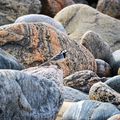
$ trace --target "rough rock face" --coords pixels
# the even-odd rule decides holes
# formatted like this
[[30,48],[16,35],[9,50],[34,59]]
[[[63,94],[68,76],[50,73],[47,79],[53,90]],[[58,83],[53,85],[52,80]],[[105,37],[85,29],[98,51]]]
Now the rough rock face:
[[64,76],[69,75],[69,74],[79,70],[83,70],[88,69],[95,71],[96,71],[96,64],[95,60],[93,56],[84,46],[80,45],[79,45],[75,42],[70,40],[65,34],[57,30],[51,26],[41,23],[37,24],[33,23],[26,24],[28,23],[20,23],[18,24],[13,24],[2,26],[0,28],[0,47],[7,51],[20,60],[20,62],[24,64],[27,67],[39,65],[44,62],[47,61],[55,55],[59,53],[61,51],[66,49],[67,51],[67,57],[64,61],[56,63],[56,62],[51,64],[56,64],[61,68],[62,68],[64,72]]
[[0,3],[0,25],[8,24],[14,22],[17,17],[18,19],[18,17],[26,14],[35,13],[40,13],[41,5],[40,1],[38,0],[1,0]]
[[108,119],[106,120],[120,120],[120,114],[115,114],[117,115],[114,115]]
[[41,12],[41,14],[43,14],[53,17],[62,9],[67,6],[72,5],[70,4],[74,4],[73,0],[40,0],[42,5]]
[[0,70],[0,114],[0,120],[44,120],[55,120],[56,116],[57,112],[58,114],[59,109],[63,102],[63,98],[57,84],[51,80],[48,80],[47,78],[40,76],[39,77],[32,75],[27,74],[23,72],[8,70]]
[[19,63],[19,62],[15,57],[11,56],[11,55],[0,48],[0,69],[13,69],[20,70],[24,68],[22,65],[22,64]]
[[120,48],[120,21],[109,16],[103,14],[95,9],[84,4],[75,4],[77,5],[72,5],[65,8],[58,13],[57,14],[54,19],[55,19],[61,22],[65,28],[70,38],[76,40],[76,41],[80,41],[80,39],[83,35],[83,34],[89,30],[91,30],[99,34],[103,39],[103,40],[107,42],[113,50],[116,50]]
[[87,31],[82,37],[80,43],[86,47],[94,56],[96,59],[100,59],[104,60],[109,63],[111,55],[112,55],[112,50],[111,50],[109,45],[105,42],[104,41],[102,38],[103,37],[101,37],[96,33],[92,31]]
[[103,78],[99,78],[95,72],[89,70],[85,70],[83,71],[79,71],[72,74],[64,78],[64,85],[69,86],[71,87],[82,91],[88,93],[90,88],[91,88],[92,85],[100,81],[104,81],[107,79]]
[[106,120],[110,117],[116,114],[119,114],[120,112],[115,106],[109,103],[105,103],[96,101],[88,100],[83,100],[85,101],[76,102],[71,105],[63,115],[63,120]]
[[116,18],[120,19],[120,1],[118,0],[99,0],[97,6],[97,10],[98,10],[103,13],[111,16]]
[[72,0],[76,3],[88,4],[87,0]]

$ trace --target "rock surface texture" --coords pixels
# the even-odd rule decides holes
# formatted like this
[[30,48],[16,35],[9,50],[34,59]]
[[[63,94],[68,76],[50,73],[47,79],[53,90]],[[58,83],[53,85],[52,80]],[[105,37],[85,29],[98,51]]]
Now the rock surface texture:
[[91,30],[99,34],[103,39],[103,40],[107,42],[114,51],[120,48],[120,21],[116,19],[109,16],[103,14],[95,9],[84,4],[75,4],[77,5],[72,5],[65,8],[58,13],[57,14],[54,18],[55,19],[61,22],[65,28],[70,38],[75,40],[79,42],[81,37],[83,36],[83,34],[89,30]]
[[108,119],[106,120],[120,120],[120,114],[115,114],[117,115],[114,115]]

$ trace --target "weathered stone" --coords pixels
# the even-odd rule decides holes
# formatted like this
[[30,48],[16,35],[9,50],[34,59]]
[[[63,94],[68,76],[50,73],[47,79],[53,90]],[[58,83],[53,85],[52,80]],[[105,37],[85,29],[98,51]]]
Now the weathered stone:
[[67,51],[67,57],[64,61],[60,62],[54,63],[51,64],[56,64],[61,68],[62,68],[64,72],[64,76],[71,74],[69,73],[74,73],[75,71],[89,69],[95,71],[96,71],[96,63],[94,57],[84,46],[80,45],[79,45],[74,41],[70,40],[64,33],[56,29],[51,26],[41,23],[28,23],[30,24],[24,23],[20,23],[18,24],[13,24],[2,26],[0,28],[0,47],[7,51],[20,60],[20,62],[24,64],[27,68],[28,67],[39,65],[44,62],[49,60],[50,59],[55,55],[66,49]]
[[78,90],[74,89],[70,87],[64,86],[63,91],[63,93],[64,101],[71,102],[77,102],[83,100],[88,100],[89,99],[88,95]]
[[88,4],[87,0],[72,0],[76,3]]
[[114,17],[120,19],[120,1],[118,0],[98,0],[97,9],[98,10],[103,13],[111,16],[112,17]]
[[110,117],[116,114],[120,114],[120,111],[113,105],[109,103],[105,103],[96,101],[89,100],[85,100],[83,101],[72,103],[72,104],[68,106],[68,110],[67,108],[64,114],[63,113],[63,118],[61,119],[66,120],[106,120]]
[[0,25],[8,24],[14,22],[17,17],[27,14],[34,13],[40,13],[41,5],[40,1],[38,0],[1,0],[0,3]]
[[23,72],[8,70],[0,70],[0,111],[1,109],[0,116],[0,120],[44,120],[55,120],[57,114],[63,102],[63,98],[60,90],[59,89],[58,85],[53,81],[41,76],[37,77],[38,76],[28,74]]
[[0,69],[11,69],[20,70],[24,68],[22,65],[22,64],[19,63],[19,62],[15,57],[11,56],[11,55],[0,48]]
[[100,36],[96,33],[92,31],[87,31],[82,37],[80,43],[86,47],[94,56],[96,59],[100,59],[104,60],[109,63],[111,55],[112,55],[112,50],[111,50],[109,45],[105,42],[104,41],[101,36]]
[[62,24],[59,22],[48,16],[37,14],[28,14],[30,15],[25,15],[20,17],[16,19],[15,23],[25,23],[38,22],[44,22],[49,24],[53,26],[63,32],[66,33],[66,32]]
[[64,78],[64,85],[69,86],[76,89],[80,90],[87,93],[89,92],[89,90],[93,84],[99,82],[100,81],[104,81],[107,79],[105,78],[99,78],[95,72],[88,70],[83,70],[85,71],[81,71],[75,72],[75,73],[68,76]]
[[109,16],[103,14],[95,9],[84,4],[75,4],[77,5],[72,5],[65,8],[58,13],[57,14],[54,19],[55,19],[62,23],[66,30],[70,38],[75,40],[79,42],[81,37],[83,36],[83,34],[89,30],[91,30],[99,34],[103,39],[103,40],[107,42],[113,50],[116,50],[120,48],[120,21],[116,19]]
[[99,77],[110,77],[111,75],[111,68],[109,64],[103,60],[99,59],[95,59],[97,64],[97,72],[96,72]]
[[117,115],[114,115],[108,119],[106,120],[120,120],[120,114],[115,114]]

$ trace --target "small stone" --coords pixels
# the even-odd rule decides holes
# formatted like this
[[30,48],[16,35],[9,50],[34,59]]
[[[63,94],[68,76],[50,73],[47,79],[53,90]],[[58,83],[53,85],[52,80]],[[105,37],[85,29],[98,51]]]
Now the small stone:
[[120,120],[120,114],[115,114],[117,115],[114,115],[108,119],[106,120]]

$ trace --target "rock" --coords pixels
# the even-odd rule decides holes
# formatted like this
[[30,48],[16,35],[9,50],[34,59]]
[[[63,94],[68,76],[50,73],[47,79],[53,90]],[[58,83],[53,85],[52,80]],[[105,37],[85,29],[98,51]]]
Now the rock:
[[89,92],[89,90],[93,84],[99,82],[100,81],[104,81],[107,79],[105,78],[99,78],[95,72],[89,70],[85,70],[83,71],[79,71],[72,74],[64,78],[64,85],[77,89],[87,93]]
[[15,1],[11,0],[3,0],[5,1],[0,1],[0,25],[8,24],[14,22],[17,17],[27,14],[34,13],[40,13],[41,6],[41,2],[38,0],[13,0]]
[[109,103],[105,103],[96,101],[89,100],[86,100],[82,101],[74,103],[71,105],[70,106],[65,112],[63,115],[63,118],[61,119],[66,120],[105,120],[112,116],[116,114],[119,114],[120,112],[115,106]]
[[113,77],[108,79],[105,83],[113,89],[119,93],[120,93],[120,75],[115,76]]
[[61,23],[48,16],[37,14],[28,14],[30,15],[25,15],[20,17],[16,19],[15,23],[25,23],[38,22],[44,22],[49,24],[53,26],[63,32],[66,33],[65,29],[64,28]]
[[110,77],[111,75],[111,68],[109,64],[103,60],[99,59],[95,59],[97,64],[97,72],[96,72],[99,77]]
[[0,69],[11,69],[20,70],[24,68],[22,65],[23,64],[20,64],[18,60],[14,57],[10,55],[10,54],[6,52],[2,49],[0,47]]
[[72,0],[76,3],[88,4],[87,0]]
[[118,0],[98,0],[97,9],[98,10],[101,12],[110,16],[113,17],[120,19],[120,1]]
[[77,102],[82,100],[86,100],[89,99],[87,94],[84,93],[78,90],[74,89],[70,87],[64,86],[63,91],[64,101],[69,102]]
[[106,84],[101,82],[97,82],[99,83],[94,84],[91,88],[89,92],[89,98],[92,100],[96,100],[104,102],[108,102],[111,103],[115,105],[119,108],[120,108],[120,94],[111,88]]
[[52,64],[56,64],[61,68],[62,68],[64,72],[64,76],[66,76],[70,74],[76,72],[74,71],[89,69],[95,71],[96,71],[96,63],[94,57],[84,46],[80,45],[78,45],[75,41],[71,41],[68,37],[68,36],[58,30],[47,24],[41,23],[19,23],[17,24],[13,24],[2,26],[0,28],[0,47],[10,53],[18,59],[19,59],[21,63],[23,63],[26,67],[26,68],[30,67],[37,66],[45,62],[50,60],[51,58],[57,54],[61,54],[61,51],[66,50],[67,50],[66,60],[58,62],[54,61],[53,60]]
[[77,40],[75,41],[80,42],[80,38],[84,35],[83,34],[89,30],[93,31],[100,35],[103,39],[106,43],[107,42],[114,51],[120,48],[120,21],[116,19],[109,16],[105,15],[93,8],[88,6],[89,5],[81,4],[75,4],[77,5],[72,5],[65,8],[58,13],[57,14],[54,18],[56,20],[57,20],[62,23],[66,30],[69,36],[72,40]]
[[92,31],[87,31],[82,37],[80,43],[83,45],[93,54],[96,59],[100,59],[104,60],[109,63],[111,55],[112,55],[112,50],[111,50],[109,45],[105,42],[104,41],[98,34]]
[[1,120],[39,120],[55,120],[57,114],[63,102],[63,98],[61,93],[59,89],[57,84],[54,82],[53,81],[41,76],[37,77],[38,76],[28,74],[23,72],[8,70],[0,70],[0,97],[0,110],[1,108],[0,116]]
[[58,1],[54,0],[40,0],[42,5],[41,12],[41,14],[47,15],[53,17],[61,10],[65,7],[70,5],[74,4],[73,0],[56,0]]
[[108,119],[106,120],[120,120],[120,114],[115,114],[117,115],[114,115]]

